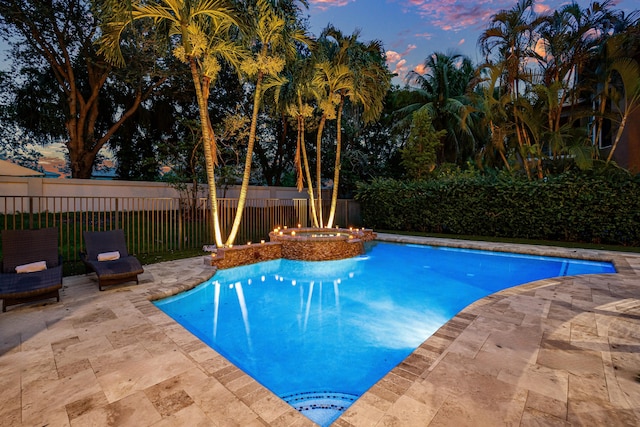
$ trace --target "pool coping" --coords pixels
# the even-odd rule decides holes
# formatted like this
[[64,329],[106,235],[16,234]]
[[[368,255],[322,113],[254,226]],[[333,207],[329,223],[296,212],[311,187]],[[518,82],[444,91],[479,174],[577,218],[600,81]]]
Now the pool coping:
[[[448,355],[473,354],[475,359],[483,343],[464,343],[453,349],[460,337],[464,336],[470,326],[488,309],[498,304],[505,304],[510,298],[549,288],[556,288],[579,280],[588,282],[599,277],[610,279],[628,275],[635,283],[640,284],[639,270],[630,264],[628,257],[640,259],[637,254],[596,250],[574,249],[553,246],[500,243],[399,235],[378,233],[378,241],[503,252],[610,262],[614,264],[616,273],[561,277],[541,280],[513,287],[497,292],[468,305],[427,339],[408,357],[392,370],[350,407],[334,425],[344,427],[374,425],[498,425],[499,414],[492,413],[495,408],[490,409],[477,418],[479,411],[469,416],[464,409],[453,404],[448,405],[465,414],[455,420],[445,417],[436,418],[439,412],[451,415],[449,411],[443,409],[445,399],[440,398],[437,384],[428,381],[431,374]],[[569,402],[567,398],[564,418],[557,415],[563,411],[556,408],[547,412],[541,408],[550,403],[528,405],[528,395],[520,417],[516,415],[504,420],[504,425],[525,424],[572,424],[570,418],[581,425],[584,421],[583,414],[569,414]],[[629,417],[620,417],[605,413],[595,417],[588,417],[586,425],[616,424],[615,420],[622,420],[621,424],[627,424]],[[429,409],[423,417],[415,411],[435,402],[439,407],[436,413]],[[486,392],[491,400],[491,390],[479,390],[480,394]],[[413,409],[406,401],[415,399]],[[640,414],[635,412],[635,421],[640,420]],[[614,394],[624,394],[618,388]],[[616,369],[614,365],[609,365],[612,372]],[[606,384],[612,388],[616,388],[615,384]],[[554,406],[563,406],[553,401]],[[489,376],[500,377],[499,373]],[[502,368],[492,367],[494,371]],[[640,297],[640,289],[636,297]],[[640,302],[632,307],[640,306]]]
[[[496,416],[502,416],[504,424],[550,423],[639,422],[640,397],[630,390],[629,369],[621,369],[639,357],[635,342],[640,338],[633,330],[640,330],[640,255],[628,253],[415,237],[378,233],[378,241],[410,243],[588,259],[613,262],[619,273],[547,279],[515,287],[491,295],[466,307],[356,401],[333,425],[342,427],[381,425],[480,425],[484,419],[495,425]],[[239,425],[315,425],[156,308],[150,300],[177,294],[211,278],[216,269],[202,265],[202,257],[145,266],[140,286],[122,286],[99,293],[93,274],[65,278],[61,303],[19,307],[0,315],[2,345],[0,349],[0,416],[16,425],[82,425],[90,420],[95,425],[107,425],[111,418],[132,425],[158,425],[210,424]],[[571,367],[574,359],[592,370]]]

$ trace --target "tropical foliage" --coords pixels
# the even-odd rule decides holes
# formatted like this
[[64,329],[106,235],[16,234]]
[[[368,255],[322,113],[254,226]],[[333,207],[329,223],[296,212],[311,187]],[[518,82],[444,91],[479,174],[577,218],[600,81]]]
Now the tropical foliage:
[[[583,6],[571,2],[554,11],[537,14],[535,0],[519,0],[513,7],[494,13],[477,41],[484,60],[475,66],[469,58],[454,52],[426,53],[423,65],[404,77],[406,86],[392,86],[381,41],[362,41],[360,32],[345,34],[330,23],[315,40],[308,33],[303,12],[309,2],[290,0],[59,0],[51,1],[0,1],[0,28],[4,37],[16,40],[12,56],[16,73],[0,74],[2,94],[0,113],[5,134],[0,152],[14,152],[27,163],[32,153],[16,140],[64,140],[73,177],[89,177],[105,146],[115,150],[121,179],[162,179],[161,166],[173,170],[163,178],[191,182],[206,181],[214,240],[218,246],[234,244],[250,184],[295,185],[312,200],[312,224],[332,228],[338,197],[350,197],[357,192],[357,182],[385,178],[444,181],[458,175],[498,176],[539,183],[572,171],[603,171],[604,176],[618,171],[617,160],[632,156],[619,148],[640,114],[640,26],[637,13],[623,14],[609,0]],[[230,224],[221,224],[217,212],[219,191],[233,184],[240,185],[237,215]],[[23,43],[35,30],[38,35],[32,43]],[[640,158],[635,160],[633,173],[640,172]]]
[[[483,77],[476,87],[479,110],[489,128],[491,139],[491,151],[498,154],[479,159],[481,165],[492,158],[501,158],[506,167],[524,170],[529,179],[541,179],[558,169],[565,169],[574,165],[582,169],[589,169],[606,152],[610,161],[617,145],[605,142],[620,139],[610,133],[606,135],[605,126],[623,133],[626,116],[634,110],[637,100],[634,96],[634,82],[640,78],[636,68],[621,64],[635,62],[639,51],[638,39],[632,40],[639,24],[637,13],[627,16],[612,9],[612,2],[595,2],[583,9],[576,3],[568,4],[549,14],[536,15],[533,0],[521,0],[512,9],[501,11],[492,17],[491,23],[479,39],[479,45],[487,56],[487,63],[482,67]],[[628,49],[621,58],[620,51],[610,47],[623,39]],[[619,63],[624,71],[627,83],[613,66],[614,62]],[[600,147],[611,146],[603,152]]]

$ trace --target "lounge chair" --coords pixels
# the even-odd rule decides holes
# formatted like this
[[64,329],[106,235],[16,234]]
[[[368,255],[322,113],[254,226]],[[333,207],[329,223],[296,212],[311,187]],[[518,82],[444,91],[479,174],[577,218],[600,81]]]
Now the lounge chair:
[[8,306],[44,299],[55,298],[60,301],[59,290],[62,286],[62,259],[59,255],[58,248],[58,230],[54,227],[34,230],[2,230],[2,251],[3,257],[0,269],[0,297],[3,301],[2,308],[3,313]]
[[81,254],[81,258],[85,265],[88,271],[94,271],[98,278],[99,290],[104,291],[103,287],[133,281],[139,284],[138,275],[144,272],[141,264],[137,258],[128,254],[124,232],[120,229],[108,231],[85,231],[83,234],[86,251]]

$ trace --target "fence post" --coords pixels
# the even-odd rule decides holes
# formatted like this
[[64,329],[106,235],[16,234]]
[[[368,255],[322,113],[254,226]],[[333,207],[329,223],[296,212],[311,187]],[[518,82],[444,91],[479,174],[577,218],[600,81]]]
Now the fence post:
[[33,196],[30,196],[29,199],[29,229],[33,229]]
[[120,216],[119,209],[119,198],[116,198],[115,201],[115,229],[119,229],[119,220]]
[[178,215],[177,221],[178,223],[178,250],[182,250],[183,246],[183,242],[184,238],[183,233],[184,233],[183,224],[182,203],[179,201],[182,199],[178,199],[178,209],[177,207]]

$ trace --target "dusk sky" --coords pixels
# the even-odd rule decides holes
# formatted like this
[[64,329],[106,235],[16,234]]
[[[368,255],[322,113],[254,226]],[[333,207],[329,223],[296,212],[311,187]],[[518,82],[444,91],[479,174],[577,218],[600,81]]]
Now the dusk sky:
[[[421,65],[427,56],[436,51],[447,53],[451,51],[467,55],[477,64],[482,60],[477,44],[478,37],[487,26],[492,15],[503,9],[510,9],[518,2],[515,0],[310,0],[309,14],[312,33],[317,36],[330,22],[348,36],[356,29],[361,29],[361,40],[366,41],[377,39],[382,41],[387,54],[387,60],[390,70],[403,76],[410,70],[421,71]],[[536,12],[541,13],[556,9],[570,2],[561,0],[538,0],[534,2]],[[628,13],[638,8],[638,0],[620,0],[615,7]],[[585,0],[577,0],[580,6],[586,8],[592,2]],[[394,83],[403,84],[402,80],[395,78]]]

